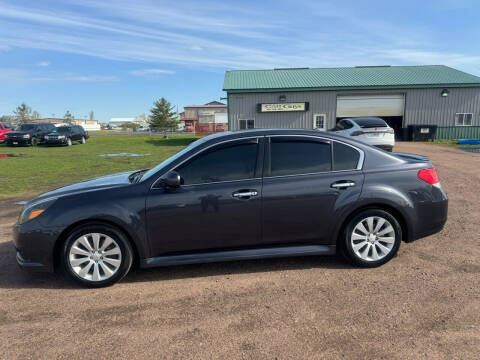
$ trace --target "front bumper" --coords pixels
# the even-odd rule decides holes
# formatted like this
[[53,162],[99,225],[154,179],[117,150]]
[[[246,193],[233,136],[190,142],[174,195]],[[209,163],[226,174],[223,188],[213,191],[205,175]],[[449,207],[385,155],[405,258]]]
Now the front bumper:
[[36,271],[53,272],[54,270],[54,246],[59,234],[55,229],[44,228],[35,219],[21,225],[15,224],[13,231],[13,242],[17,252],[16,258],[19,265],[26,270]]
[[45,143],[48,145],[65,145],[66,143],[66,139],[45,139]]
[[5,142],[8,146],[12,146],[31,145],[31,138],[26,139],[24,138],[9,138],[5,140]]
[[30,261],[23,258],[22,254],[18,249],[16,255],[17,264],[23,269],[30,270],[28,271],[45,272],[49,272],[51,271],[48,266],[45,265],[41,263],[35,262]]

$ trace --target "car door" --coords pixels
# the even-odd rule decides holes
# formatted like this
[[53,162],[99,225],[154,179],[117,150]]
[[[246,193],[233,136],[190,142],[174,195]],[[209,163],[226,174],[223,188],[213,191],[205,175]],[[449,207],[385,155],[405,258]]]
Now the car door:
[[[339,212],[359,197],[363,183],[363,175],[359,165],[363,160],[363,152],[348,145],[322,138],[306,136],[271,136],[267,141],[262,198],[263,203],[262,208],[262,242],[267,245],[320,244],[330,244],[336,241],[331,236]],[[340,160],[341,155],[348,160],[345,167],[335,163],[335,153]]]
[[184,253],[217,249],[230,249],[254,246],[259,243],[261,234],[261,190],[262,184],[261,173],[263,164],[263,136],[224,142],[201,151],[175,168],[182,178],[183,185],[175,189],[165,189],[161,186],[154,185],[148,195],[146,205],[147,231],[153,257],[171,253]]

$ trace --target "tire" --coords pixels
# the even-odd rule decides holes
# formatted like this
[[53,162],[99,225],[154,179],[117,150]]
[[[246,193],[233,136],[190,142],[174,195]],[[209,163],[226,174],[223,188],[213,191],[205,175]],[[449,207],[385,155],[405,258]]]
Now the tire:
[[37,138],[36,137],[32,137],[31,142],[31,146],[37,146],[39,142]]
[[67,146],[72,146],[72,140],[69,138],[67,138],[66,143]]
[[353,217],[347,224],[344,229],[341,240],[341,250],[351,263],[358,266],[371,268],[379,266],[387,262],[396,255],[401,243],[402,235],[402,230],[400,224],[394,216],[384,210],[376,209],[369,209],[361,212]]
[[81,140],[81,144],[85,144],[86,142],[86,140],[84,136],[82,136]]
[[108,225],[91,223],[81,226],[70,233],[66,240],[62,249],[61,256],[62,267],[69,278],[84,286],[93,288],[109,286],[119,281],[127,274],[131,267],[133,262],[133,252],[130,243],[124,234],[114,227]]

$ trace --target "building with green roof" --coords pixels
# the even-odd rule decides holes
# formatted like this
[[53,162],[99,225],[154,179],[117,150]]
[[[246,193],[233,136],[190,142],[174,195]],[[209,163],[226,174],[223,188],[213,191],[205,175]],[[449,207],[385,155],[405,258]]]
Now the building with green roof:
[[268,70],[238,70],[226,72],[223,86],[223,90],[227,92],[229,129],[234,130],[253,128],[314,128],[325,131],[335,126],[337,120],[349,117],[378,116],[384,119],[396,130],[396,134],[401,137],[408,125],[438,125],[437,138],[480,138],[480,77],[475,76],[443,65],[428,65],[426,66],[365,66],[334,68],[287,68]]

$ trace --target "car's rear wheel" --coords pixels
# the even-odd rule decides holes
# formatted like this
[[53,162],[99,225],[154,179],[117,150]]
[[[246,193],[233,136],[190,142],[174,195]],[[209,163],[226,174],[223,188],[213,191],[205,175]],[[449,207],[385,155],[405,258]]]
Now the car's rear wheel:
[[66,272],[70,278],[85,286],[92,287],[101,287],[111,285],[123,278],[128,273],[133,261],[133,253],[129,242],[126,238],[124,234],[113,227],[102,224],[92,224],[83,226],[72,232],[68,237],[65,243],[62,254],[62,261]]
[[391,214],[383,210],[377,209],[370,209],[361,212],[352,218],[345,227],[343,234],[343,241],[342,245],[345,253],[350,260],[356,265],[364,267],[374,267],[379,266],[387,262],[395,256],[400,246],[402,235],[402,230],[400,225],[396,218]]

